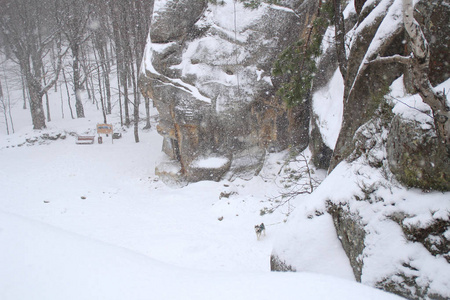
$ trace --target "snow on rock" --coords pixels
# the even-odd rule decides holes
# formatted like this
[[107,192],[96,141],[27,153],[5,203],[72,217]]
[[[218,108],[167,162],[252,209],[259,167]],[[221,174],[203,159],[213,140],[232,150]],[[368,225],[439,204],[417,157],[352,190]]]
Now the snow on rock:
[[[278,237],[271,256],[279,257],[288,264],[293,269],[298,272],[309,272],[334,276],[349,280],[354,280],[354,276],[346,255],[337,237],[331,216],[328,213],[324,214],[315,208],[316,204],[312,197],[302,199],[301,205],[290,218],[291,219]],[[322,257],[328,257],[324,261]],[[317,212],[321,215],[316,216]]]
[[[394,81],[391,87],[391,93],[386,97],[391,101],[394,106],[393,113],[402,117],[405,119],[417,122],[420,122],[422,128],[426,130],[433,127],[433,120],[432,113],[431,109],[429,105],[423,102],[422,98],[418,94],[410,95],[406,94],[404,85],[403,84],[403,76]],[[438,92],[442,92],[450,89],[450,79],[449,79],[434,88]]]
[[[426,248],[414,235],[414,231],[427,228],[442,221],[441,226],[448,226],[450,206],[449,198],[450,194],[437,192],[426,193],[416,190],[407,190],[385,178],[381,170],[368,166],[363,158],[351,164],[342,161],[311,195],[305,198],[299,197],[296,201],[302,205],[292,214],[291,218],[275,243],[273,255],[297,271],[307,270],[311,272],[319,272],[349,278],[354,275],[346,263],[347,258],[341,247],[334,227],[327,212],[330,203],[348,208],[350,215],[359,216],[357,221],[362,224],[365,236],[362,242],[364,246],[359,258],[362,262],[361,283],[405,294],[408,289],[414,291],[409,295],[440,295],[445,298],[450,297],[450,267],[448,256],[432,252],[433,246]],[[315,257],[329,252],[328,260],[322,265]],[[441,237],[434,236],[436,246],[447,242],[443,232]],[[355,229],[348,228],[347,238],[351,239]],[[434,243],[431,239],[426,243]]]
[[[450,189],[450,182],[446,179],[450,173],[450,166],[448,157],[436,138],[435,126],[432,112],[430,107],[422,101],[422,99],[418,94],[412,95],[405,94],[405,89],[403,85],[403,76],[393,82],[390,88],[392,90],[386,97],[393,109],[394,116],[390,126],[389,135],[387,142],[388,157],[390,170],[395,174],[397,179],[407,186],[412,187],[445,191]],[[447,80],[435,88],[437,92],[445,92],[450,86],[450,80]]]
[[181,168],[180,164],[174,161],[169,161],[165,160],[164,162],[159,163],[155,171],[158,176],[163,176],[163,174],[172,174],[172,176],[181,172]]
[[197,168],[203,168],[207,169],[214,168],[218,168],[222,167],[230,162],[229,158],[223,157],[201,157],[192,162],[192,167]]
[[[350,48],[347,98],[332,100],[335,94],[342,96],[344,90],[342,81],[338,83],[336,73],[332,80],[313,95],[313,110],[317,116],[322,138],[327,145],[335,150],[330,173],[315,191],[307,197],[300,195],[292,200],[297,206],[275,244],[273,255],[286,266],[296,270],[322,268],[319,262],[309,265],[307,258],[313,259],[315,253],[310,252],[308,246],[313,245],[318,252],[333,248],[333,229],[337,246],[340,239],[346,255],[339,256],[339,251],[334,251],[331,260],[341,264],[345,259],[349,259],[354,271],[340,267],[340,277],[352,274],[361,282],[415,299],[440,298],[446,299],[450,297],[449,231],[450,193],[426,190],[405,187],[400,182],[392,162],[393,148],[402,145],[434,149],[424,142],[434,141],[435,134],[424,137],[409,128],[397,126],[395,121],[402,117],[424,131],[433,128],[430,108],[423,103],[419,95],[406,95],[403,83],[402,70],[389,65],[389,72],[382,72],[382,67],[371,68],[370,62],[379,54],[397,50],[403,56],[403,47],[394,45],[393,40],[401,41],[402,15],[401,9],[402,3],[398,0],[366,1],[357,25],[347,34],[351,41]],[[439,166],[413,148],[398,151],[408,166],[416,164],[418,173],[411,173],[415,183],[425,182],[430,174],[445,174],[437,179],[449,178],[445,173],[437,173]],[[379,80],[379,85],[390,86],[390,92],[386,97],[388,104],[384,108],[378,103],[370,110],[379,88],[374,83]],[[329,126],[328,122],[338,120],[331,114],[341,111],[341,107],[332,108],[333,104],[343,105],[342,125]],[[435,88],[440,92],[448,90],[449,80]],[[334,224],[327,225],[328,213],[332,215]],[[328,235],[326,243],[315,237]],[[332,36],[332,30],[328,29],[326,37]],[[326,39],[322,46],[326,50],[328,46]],[[445,153],[433,154],[445,158]],[[418,159],[408,161],[415,154]],[[378,101],[385,102],[382,94]],[[432,170],[425,174],[425,167]],[[337,271],[330,267],[327,272]],[[341,209],[336,213],[332,208]],[[449,166],[447,161],[442,168]]]
[[337,69],[334,74],[328,85],[313,94],[313,109],[318,118],[317,122],[324,142],[330,149],[334,149],[339,133],[342,121],[344,85],[340,71]]
[[[290,144],[306,144],[307,128],[299,123],[308,118],[309,110],[299,107],[290,111],[275,94],[278,87],[274,86],[271,73],[273,65],[278,56],[285,48],[298,39],[299,34],[312,22],[317,6],[317,1],[289,1],[290,7],[262,3],[257,9],[246,8],[241,1],[226,0],[216,4],[205,1],[192,2],[182,0],[156,1],[141,71],[143,75],[141,85],[145,94],[152,98],[160,114],[159,131],[164,137],[163,151],[172,159],[180,161],[181,173],[188,181],[207,180],[219,180],[225,170],[219,168],[216,173],[198,173],[193,162],[207,156],[222,156],[239,159],[253,147],[283,150]],[[305,9],[300,16],[290,6],[300,6]],[[250,173],[255,174],[258,168],[257,164],[252,164]],[[301,127],[305,134],[292,133]],[[227,166],[232,168],[237,164],[232,161]]]

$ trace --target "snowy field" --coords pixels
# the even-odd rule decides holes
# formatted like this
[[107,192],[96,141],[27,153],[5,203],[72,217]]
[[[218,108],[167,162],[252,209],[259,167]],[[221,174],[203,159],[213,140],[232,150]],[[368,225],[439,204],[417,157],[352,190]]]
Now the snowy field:
[[[132,129],[123,132],[123,138],[112,142],[105,137],[103,144],[77,145],[71,133],[93,132],[97,123],[102,121],[101,114],[86,103],[86,119],[58,119],[57,115],[44,132],[32,131],[29,111],[22,111],[19,104],[14,109],[16,134],[7,136],[3,126],[0,138],[0,299],[347,299],[394,299],[398,297],[355,283],[348,261],[337,240],[331,220],[325,220],[306,229],[305,241],[311,244],[308,251],[298,254],[298,261],[303,259],[306,272],[290,273],[270,273],[270,257],[272,246],[284,224],[285,216],[281,211],[261,216],[259,210],[268,205],[266,200],[279,192],[274,175],[279,171],[283,153],[269,157],[261,175],[249,181],[200,182],[183,187],[167,186],[154,175],[155,165],[164,157],[161,151],[162,138],[153,129],[140,132],[141,143],[135,144]],[[257,241],[253,226],[262,222],[267,226],[266,235]],[[66,133],[66,139],[50,141],[40,139],[43,134]],[[219,196],[223,193],[235,192],[228,198]],[[111,121],[117,127],[118,119],[114,115]],[[299,206],[300,202],[291,205]]]

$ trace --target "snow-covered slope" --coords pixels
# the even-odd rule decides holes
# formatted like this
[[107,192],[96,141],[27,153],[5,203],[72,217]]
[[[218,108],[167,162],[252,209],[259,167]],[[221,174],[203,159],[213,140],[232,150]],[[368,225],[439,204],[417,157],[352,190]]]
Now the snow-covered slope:
[[[267,195],[276,194],[277,190],[269,175],[278,170],[282,155],[274,155],[264,173],[267,178],[256,177],[251,181],[219,182],[201,182],[182,188],[171,188],[158,181],[154,174],[154,165],[160,158],[161,137],[154,131],[141,134],[142,142],[135,145],[131,133],[124,132],[124,137],[111,143],[88,145],[76,145],[73,136],[41,145],[10,147],[25,136],[16,135],[3,140],[0,152],[1,169],[0,227],[0,298],[5,299],[203,299],[329,299],[395,299],[396,297],[338,277],[346,277],[343,272],[336,272],[334,277],[319,275],[331,261],[326,252],[316,255],[316,266],[309,270],[317,274],[305,273],[286,274],[269,272],[269,260],[272,244],[284,215],[276,213],[262,217],[259,212]],[[252,225],[265,221],[267,228],[267,235],[257,242]],[[336,253],[335,257],[345,266],[345,255]],[[332,224],[326,223],[327,230],[331,233]],[[324,239],[336,240],[335,235]],[[84,121],[80,127],[89,125]]]
[[299,299],[366,299],[401,299],[396,297],[357,283],[326,276],[304,273],[231,272],[204,271],[184,269],[165,264],[129,250],[68,232],[39,222],[0,212],[0,239],[2,246],[0,253],[0,260],[2,267],[0,274],[0,295],[2,299],[162,299]]

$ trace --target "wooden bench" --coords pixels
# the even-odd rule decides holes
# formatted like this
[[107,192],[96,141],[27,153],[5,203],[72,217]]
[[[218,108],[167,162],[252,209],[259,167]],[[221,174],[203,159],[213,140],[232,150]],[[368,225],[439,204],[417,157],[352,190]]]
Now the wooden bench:
[[77,136],[77,139],[76,144],[93,144],[95,139],[95,136]]

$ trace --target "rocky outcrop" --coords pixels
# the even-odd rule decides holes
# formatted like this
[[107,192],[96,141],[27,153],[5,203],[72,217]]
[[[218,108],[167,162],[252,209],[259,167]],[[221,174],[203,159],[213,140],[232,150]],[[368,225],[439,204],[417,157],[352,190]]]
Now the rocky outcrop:
[[[261,151],[249,150],[256,147],[262,150],[278,151],[294,144],[304,149],[309,143],[309,103],[290,109],[275,95],[283,79],[271,77],[272,65],[282,51],[302,35],[314,19],[318,8],[318,1],[286,1],[286,6],[269,5],[264,3],[257,9],[244,8],[242,2],[226,1],[221,6],[201,1],[173,0],[168,1],[158,0],[155,4],[149,38],[144,59],[141,90],[152,99],[161,116],[157,128],[159,133],[165,137],[163,149],[169,158],[178,162],[180,172],[188,181],[217,180],[226,176],[230,178],[256,172],[261,164],[250,164],[243,168],[242,161],[256,161],[250,157],[256,154],[259,161]],[[196,160],[210,157],[228,157],[229,163],[222,166],[220,171],[209,168],[200,172],[191,166]],[[229,169],[232,174],[226,175]]]
[[[343,123],[330,165],[329,171],[333,171],[337,164],[348,157],[354,149],[353,137],[358,128],[372,118],[375,111],[384,100],[384,96],[388,93],[390,84],[404,72],[403,65],[396,63],[388,64],[381,66],[368,63],[379,56],[387,56],[395,54],[403,54],[404,48],[403,28],[401,18],[401,6],[395,11],[389,2],[384,1],[383,5],[366,7],[361,13],[359,21],[355,28],[357,32],[354,36],[348,59],[347,73],[345,78]],[[398,21],[391,23],[391,31],[381,36],[378,30],[387,16]],[[370,18],[371,22],[364,22],[363,16]],[[383,42],[378,44],[377,41],[382,38]]]
[[[328,30],[323,39],[327,40],[327,48],[322,50],[323,52],[320,57],[317,66],[317,71],[315,76],[311,94],[315,93],[326,86],[330,81],[338,67],[337,55],[335,43],[329,43],[328,41],[334,38],[334,33],[330,35],[329,34]],[[320,129],[320,122],[317,115],[313,112],[311,116],[310,129],[310,138],[309,149],[311,150],[313,163],[318,168],[327,170],[330,166],[330,162],[332,157],[333,151],[335,145],[327,145],[323,139]],[[356,23],[356,14],[351,10],[346,17],[344,27],[347,33],[351,30]],[[334,28],[333,30],[330,32],[334,32]]]
[[363,263],[362,255],[365,247],[364,241],[366,233],[365,232],[364,225],[361,221],[361,217],[355,214],[350,212],[347,205],[339,205],[329,202],[328,205],[328,211],[333,218],[334,225],[339,239],[349,259],[354,274],[357,281],[361,282]]
[[414,187],[427,190],[450,191],[450,158],[447,154],[444,146],[438,142],[436,135],[433,129],[429,127],[422,127],[418,123],[395,116],[392,122],[387,143],[387,157],[389,162],[390,170],[395,174],[397,179],[408,187]]
[[[448,270],[449,217],[447,207],[436,194],[422,194],[418,191],[408,192],[405,187],[444,191],[449,191],[449,158],[437,142],[432,126],[405,117],[393,109],[396,101],[386,98],[394,81],[401,78],[402,86],[411,87],[407,68],[398,62],[378,63],[376,58],[408,54],[402,20],[401,0],[354,1],[358,15],[346,23],[350,33],[347,73],[340,77],[344,79],[343,106],[343,120],[337,142],[327,143],[317,116],[312,114],[311,101],[290,109],[276,96],[276,92],[286,78],[274,78],[271,74],[272,65],[280,52],[303,35],[315,17],[319,1],[281,1],[285,7],[265,4],[254,10],[244,8],[240,2],[226,1],[224,5],[214,5],[206,1],[160,0],[155,2],[153,21],[144,60],[141,87],[144,93],[152,99],[161,116],[157,131],[164,136],[163,150],[170,160],[157,167],[157,174],[183,184],[189,181],[250,178],[259,172],[267,152],[277,151],[296,144],[302,149],[309,145],[314,163],[318,168],[328,168],[332,183],[330,188],[325,187],[319,192],[324,208],[332,217],[336,233],[349,260],[357,280],[412,299],[443,299],[447,296],[445,279],[435,278],[430,263],[438,270]],[[449,10],[446,4],[436,8],[426,1],[420,1],[423,25],[431,20],[438,25],[425,33],[431,42],[432,53],[430,65],[440,73],[429,77],[434,85],[448,78],[448,47],[448,27],[441,24]],[[337,66],[334,50],[331,46],[319,60],[312,93],[327,85]],[[271,269],[278,271],[295,271],[295,265],[274,252],[271,258]],[[434,204],[428,206],[421,203],[422,197]],[[174,27],[173,19],[183,19]]]
[[[404,74],[405,85],[412,93],[409,70],[404,65],[394,62],[378,64],[373,62],[377,57],[388,57],[394,55],[408,55],[410,50],[405,46],[405,36],[403,26],[401,1],[378,1],[364,7],[359,16],[350,50],[345,84],[343,121],[340,133],[330,164],[329,172],[333,170],[339,162],[346,159],[355,148],[354,135],[360,126],[374,117],[375,110],[385,101],[384,97],[389,91],[389,87],[395,79]],[[438,6],[422,0],[418,5],[422,13],[417,16],[423,27],[430,42],[431,53],[429,74],[431,82],[435,85],[447,79],[449,72],[449,59],[443,56],[443,52],[448,51],[449,41],[448,35],[449,31],[448,27],[443,26],[439,16],[450,13],[448,6],[443,4]],[[400,125],[397,118],[393,123],[390,143],[388,149],[392,155],[400,155],[400,152],[411,146],[417,149],[417,147],[410,145],[398,150],[390,149],[390,146],[399,146],[392,140],[404,138],[406,131],[414,135],[411,130],[417,132],[412,127],[406,129],[404,124]],[[433,154],[425,164],[430,165],[434,164],[433,160],[440,160],[436,155],[444,154],[436,142],[426,142],[427,148],[432,147]],[[399,158],[390,158],[394,173],[403,173],[398,176],[402,182],[406,182],[405,170],[398,167]],[[389,33],[379,29],[387,19],[395,20],[389,24],[391,27]],[[442,172],[437,171],[434,175],[438,181],[445,177]],[[435,183],[428,187],[430,189],[447,190],[449,188],[437,187]],[[431,20],[435,20],[438,26],[429,26]],[[408,186],[421,186],[416,184],[407,183]],[[425,189],[427,182],[421,185]]]
[[[448,240],[449,216],[444,204],[440,210],[435,211],[425,205],[423,215],[405,206],[395,207],[399,203],[391,200],[397,197],[393,191],[395,185],[411,188],[419,188],[425,191],[449,191],[450,158],[444,146],[438,142],[434,128],[431,110],[409,105],[421,118],[405,118],[398,107],[394,108],[400,101],[393,96],[385,97],[390,91],[389,87],[397,79],[407,87],[411,87],[409,72],[403,65],[395,62],[379,64],[374,61],[379,57],[388,57],[394,55],[408,55],[402,21],[401,1],[373,1],[361,10],[353,34],[348,60],[348,71],[345,75],[344,110],[342,127],[330,163],[329,173],[333,172],[340,162],[358,165],[355,172],[360,190],[358,194],[328,202],[328,211],[333,217],[336,232],[349,259],[356,279],[362,282],[411,299],[446,299],[448,294],[443,287],[437,288],[435,282],[440,281],[422,265],[416,264],[418,259],[400,253],[391,262],[392,270],[374,275],[378,263],[387,263],[389,254],[383,253],[382,246],[376,245],[383,239],[402,245],[407,240],[407,248],[420,247],[427,262],[437,262],[448,269]],[[448,58],[443,58],[442,51],[448,51],[448,39],[442,33],[449,30],[439,25],[426,31],[431,45],[430,80],[434,85],[448,79]],[[421,25],[428,25],[433,18],[439,23],[437,16],[448,12],[448,5],[434,6],[429,2],[419,1]],[[321,149],[320,139],[318,143],[309,145],[320,159]],[[373,177],[376,172],[380,172],[378,181],[374,181]],[[445,70],[436,74],[433,68]],[[383,226],[389,227],[390,231],[383,232]],[[389,234],[397,231],[395,239]],[[414,203],[406,197],[402,201]],[[389,22],[389,31],[383,23]],[[380,223],[372,221],[379,216]],[[312,134],[318,136],[313,127]],[[399,103],[405,107],[408,103]],[[436,41],[437,35],[442,40]],[[385,190],[391,191],[386,195]]]
[[289,265],[278,256],[272,253],[270,260],[270,265],[271,271],[282,272],[296,272],[296,269]]

